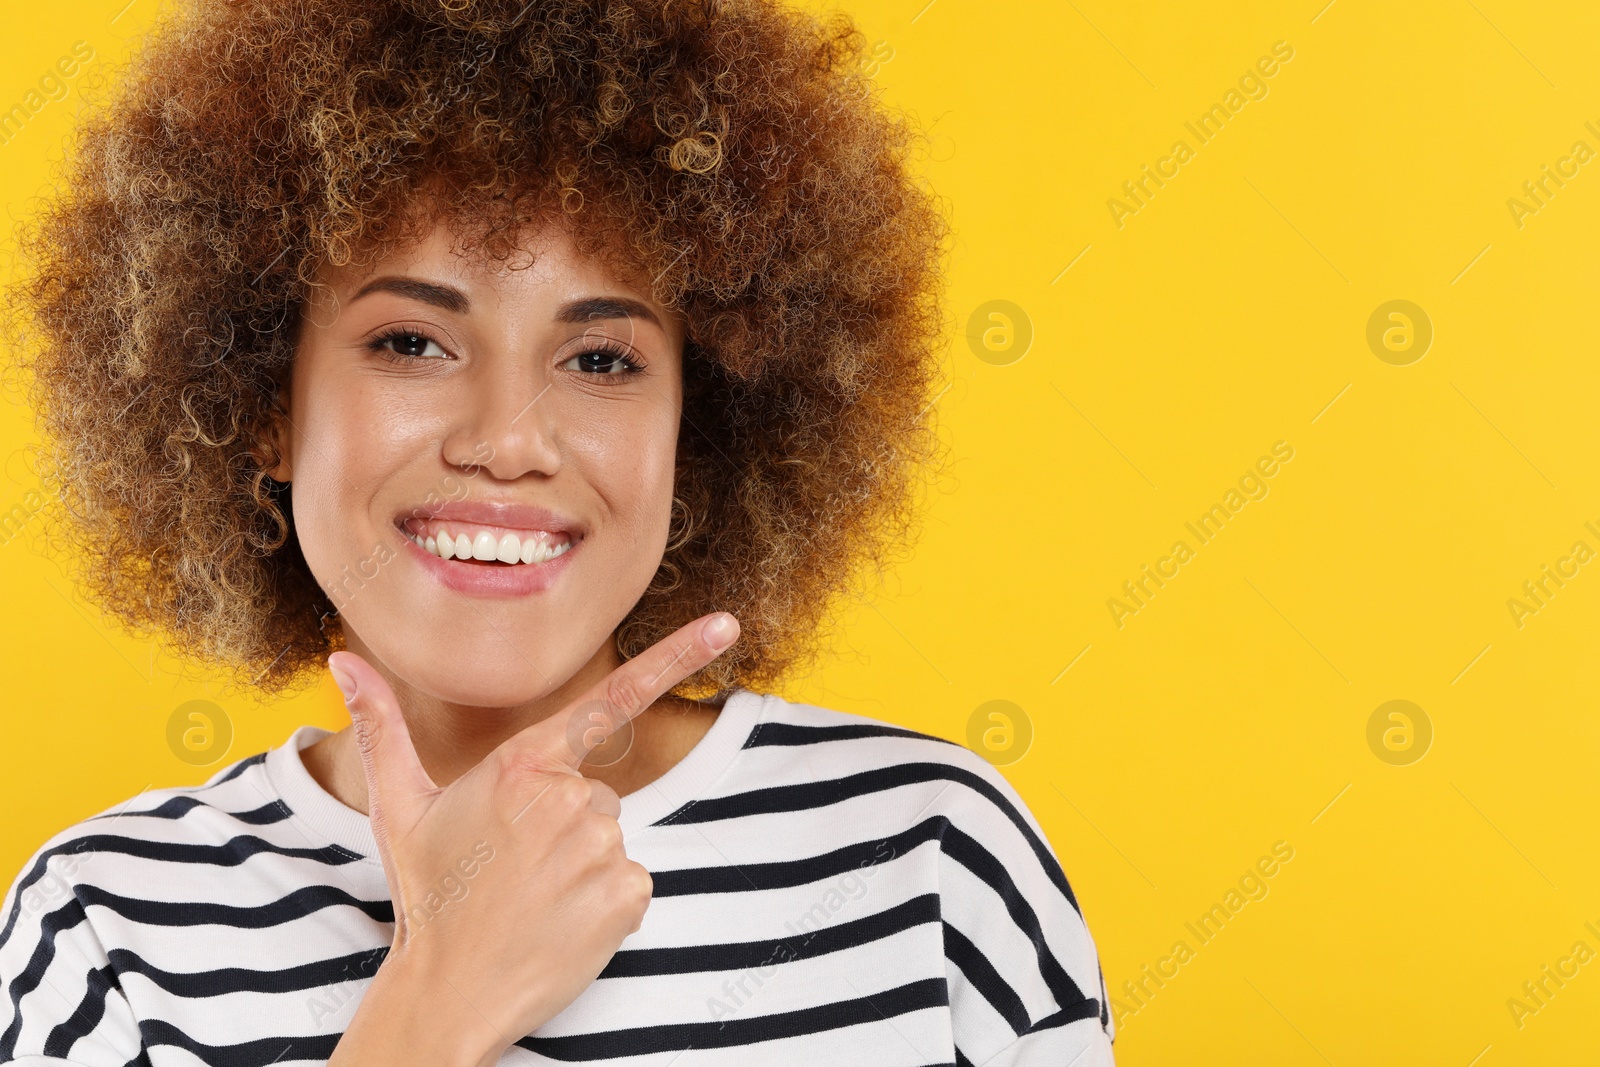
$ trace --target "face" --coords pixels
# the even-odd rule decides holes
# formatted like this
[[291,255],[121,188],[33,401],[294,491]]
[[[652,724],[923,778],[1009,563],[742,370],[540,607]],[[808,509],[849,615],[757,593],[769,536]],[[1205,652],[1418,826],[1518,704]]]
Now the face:
[[521,245],[529,255],[501,264],[459,252],[449,227],[438,225],[426,240],[358,271],[328,271],[305,311],[279,440],[284,461],[272,476],[290,482],[294,524],[304,558],[339,612],[349,646],[410,687],[451,703],[501,708],[538,699],[615,664],[611,634],[642,594],[662,560],[668,534],[682,396],[683,327],[637,278],[618,277],[577,253],[563,227],[544,223],[527,229]]

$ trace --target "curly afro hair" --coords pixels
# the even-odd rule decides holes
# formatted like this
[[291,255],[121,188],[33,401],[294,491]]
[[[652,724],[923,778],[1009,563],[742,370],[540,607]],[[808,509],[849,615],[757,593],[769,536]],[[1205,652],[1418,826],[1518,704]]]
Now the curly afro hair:
[[13,305],[46,448],[44,473],[89,594],[136,631],[166,631],[178,649],[271,693],[306,680],[343,641],[335,614],[296,545],[285,485],[271,481],[270,429],[294,354],[300,316],[319,266],[364,262],[418,235],[408,206],[443,188],[437,211],[492,256],[511,256],[519,227],[537,216],[569,220],[584,254],[615,256],[654,280],[657,298],[686,321],[684,404],[672,532],[659,572],[615,634],[626,658],[703,613],[729,609],[742,620],[743,640],[674,692],[685,697],[771,685],[816,654],[836,601],[874,568],[881,574],[916,530],[922,470],[941,454],[930,412],[945,330],[938,281],[948,224],[912,165],[926,138],[907,120],[882,108],[865,69],[865,40],[846,15],[809,15],[760,0],[193,0],[147,39],[109,100],[80,124],[59,190],[20,232],[25,268]]

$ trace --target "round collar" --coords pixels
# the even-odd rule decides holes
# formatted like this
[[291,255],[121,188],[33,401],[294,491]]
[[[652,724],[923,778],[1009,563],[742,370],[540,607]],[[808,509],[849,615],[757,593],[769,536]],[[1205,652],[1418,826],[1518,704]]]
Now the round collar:
[[[658,779],[622,797],[619,821],[625,836],[639,832],[697,797],[729,768],[765,712],[770,696],[739,688],[727,696],[715,721],[690,751]],[[293,817],[317,835],[362,857],[362,862],[380,864],[369,818],[328,793],[306,770],[300,751],[333,732],[324,728],[303,724],[283,744],[269,751],[264,762],[268,782],[289,807]]]

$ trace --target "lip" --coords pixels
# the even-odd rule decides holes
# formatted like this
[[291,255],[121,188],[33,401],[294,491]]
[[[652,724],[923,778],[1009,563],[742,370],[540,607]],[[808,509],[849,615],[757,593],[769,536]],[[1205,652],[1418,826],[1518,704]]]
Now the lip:
[[[548,509],[521,503],[479,501],[454,501],[435,507],[410,509],[395,516],[395,531],[402,541],[402,552],[410,552],[425,572],[446,587],[465,594],[484,597],[520,597],[550,590],[583,546],[585,530],[582,524]],[[514,531],[546,531],[567,533],[573,546],[555,558],[536,564],[505,564],[471,563],[442,559],[416,544],[404,531],[404,522],[418,517],[497,527]]]
[[516,531],[546,531],[567,533],[574,542],[580,541],[585,531],[582,523],[549,509],[526,503],[486,501],[452,501],[432,506],[420,506],[403,511],[394,517],[396,526],[401,528],[407,519],[433,519],[491,526]]

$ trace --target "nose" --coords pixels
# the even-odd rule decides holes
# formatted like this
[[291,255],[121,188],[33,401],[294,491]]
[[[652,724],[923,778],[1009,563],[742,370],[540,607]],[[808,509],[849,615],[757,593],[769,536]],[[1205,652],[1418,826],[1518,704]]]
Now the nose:
[[466,408],[445,443],[445,460],[457,466],[487,470],[495,479],[511,481],[532,473],[553,475],[562,465],[556,430],[555,406],[548,395],[554,382],[532,373],[510,377],[485,374],[462,399]]

